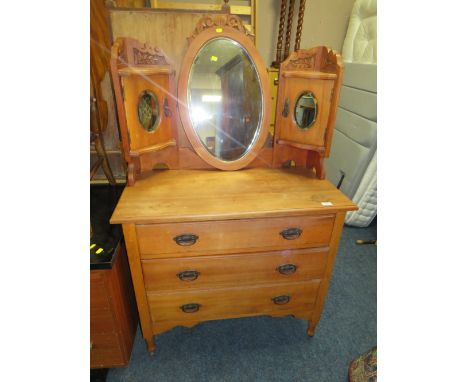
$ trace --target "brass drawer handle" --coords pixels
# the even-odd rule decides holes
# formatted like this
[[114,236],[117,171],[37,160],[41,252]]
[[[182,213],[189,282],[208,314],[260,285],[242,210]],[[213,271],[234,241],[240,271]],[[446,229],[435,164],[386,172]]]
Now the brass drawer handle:
[[272,299],[273,302],[278,305],[282,305],[287,304],[290,300],[290,296],[286,295],[281,295],[273,298]]
[[284,239],[289,240],[293,240],[299,238],[302,233],[302,229],[298,228],[289,228],[280,232],[280,233]]
[[93,341],[90,341],[90,350],[92,350],[94,346]]
[[173,239],[178,245],[183,246],[190,246],[194,244],[195,244],[199,237],[197,235],[193,234],[182,234],[177,236]]
[[295,273],[297,269],[297,266],[293,264],[289,263],[290,264],[284,264],[277,267],[276,270],[280,273],[284,275],[287,275]]
[[185,304],[179,307],[185,313],[192,313],[196,312],[200,309],[201,305],[197,303],[188,303],[190,304]]
[[178,278],[182,281],[193,281],[197,279],[200,274],[201,273],[195,270],[185,270],[187,271],[183,271],[177,274]]

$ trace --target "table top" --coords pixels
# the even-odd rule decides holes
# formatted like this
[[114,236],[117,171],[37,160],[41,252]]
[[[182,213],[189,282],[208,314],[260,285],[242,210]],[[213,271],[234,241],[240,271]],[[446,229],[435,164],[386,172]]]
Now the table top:
[[138,180],[133,186],[125,188],[110,220],[111,224],[122,223],[156,223],[236,219],[302,215],[312,213],[320,214],[335,212],[356,210],[357,206],[329,181],[316,179],[312,171],[305,169],[276,169],[254,168],[235,171],[203,170],[170,170],[156,171]]

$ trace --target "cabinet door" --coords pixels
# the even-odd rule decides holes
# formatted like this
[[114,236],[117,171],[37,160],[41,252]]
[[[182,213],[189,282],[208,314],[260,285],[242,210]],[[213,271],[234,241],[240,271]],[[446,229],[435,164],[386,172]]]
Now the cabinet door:
[[279,140],[302,145],[313,146],[318,149],[324,150],[326,131],[328,123],[332,93],[334,81],[329,79],[319,79],[303,77],[294,77],[282,78],[280,85],[280,92],[277,107],[277,125],[279,125]]
[[162,74],[140,75],[131,75],[122,77],[125,110],[130,141],[130,152],[139,150],[156,145],[163,145],[174,140],[172,125],[174,117],[172,111],[172,96],[170,92],[170,78],[167,74],[161,73]]

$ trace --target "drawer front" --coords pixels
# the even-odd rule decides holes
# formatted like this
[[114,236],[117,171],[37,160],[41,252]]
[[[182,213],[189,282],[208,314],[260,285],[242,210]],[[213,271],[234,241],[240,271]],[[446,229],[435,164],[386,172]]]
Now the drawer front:
[[314,307],[320,280],[314,280],[309,282],[268,285],[242,288],[232,288],[165,293],[147,293],[148,301],[153,322],[172,322],[197,321],[251,316],[258,315],[285,315],[292,314],[296,311],[312,311]]
[[91,311],[90,316],[90,329],[91,335],[96,334],[111,333],[115,333],[118,331],[116,326],[114,322],[114,318],[112,312],[113,311],[107,311],[103,310],[101,311]]
[[142,266],[145,284],[148,291],[181,290],[214,286],[230,285],[237,286],[241,284],[256,283],[268,283],[302,281],[323,277],[328,251],[321,249],[301,249],[299,250],[289,250],[261,253],[236,254],[221,256],[206,256],[142,260]]
[[91,339],[90,362],[91,368],[105,367],[109,367],[123,365],[125,364],[120,347],[119,338],[117,334],[91,334]]
[[181,223],[145,225],[140,225],[136,227],[139,243],[141,258],[153,258],[175,256],[188,256],[192,254],[212,254],[237,253],[296,248],[321,247],[328,245],[333,228],[334,215],[322,215],[318,216],[285,217],[275,218]]
[[101,270],[94,270],[90,272],[90,306],[91,314],[96,313],[100,314],[104,311],[110,311],[111,307],[108,295],[107,284],[107,276],[109,271]]

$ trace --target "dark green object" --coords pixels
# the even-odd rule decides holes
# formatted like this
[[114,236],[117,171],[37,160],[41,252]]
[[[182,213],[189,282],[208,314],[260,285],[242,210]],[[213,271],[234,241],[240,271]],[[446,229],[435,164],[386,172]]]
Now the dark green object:
[[141,125],[147,132],[151,132],[155,131],[160,119],[160,112],[158,99],[154,93],[148,90],[144,90],[140,96],[138,104],[138,118]]

